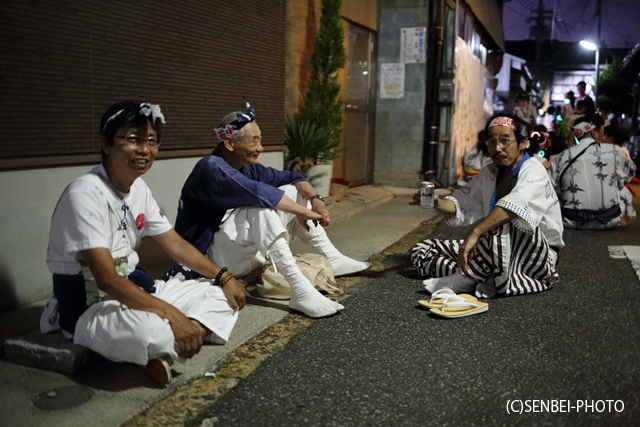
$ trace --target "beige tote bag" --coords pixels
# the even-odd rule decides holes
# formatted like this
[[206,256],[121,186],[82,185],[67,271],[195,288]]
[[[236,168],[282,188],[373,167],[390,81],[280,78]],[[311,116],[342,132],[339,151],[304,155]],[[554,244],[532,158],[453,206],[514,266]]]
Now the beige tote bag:
[[[341,295],[342,291],[337,286],[332,267],[328,260],[321,255],[308,253],[304,254],[299,254],[294,256],[300,270],[309,280],[317,290],[331,294],[337,293]],[[291,293],[290,286],[284,277],[279,273],[275,272],[271,264],[262,274],[262,283],[256,283],[259,297],[285,300],[290,298]]]

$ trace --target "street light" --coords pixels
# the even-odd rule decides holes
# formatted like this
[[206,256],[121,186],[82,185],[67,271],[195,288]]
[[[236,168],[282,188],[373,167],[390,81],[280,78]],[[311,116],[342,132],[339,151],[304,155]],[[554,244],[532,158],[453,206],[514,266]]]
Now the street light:
[[599,47],[595,43],[583,40],[579,43],[582,47],[596,52],[595,55],[595,66],[596,70],[595,85],[595,99],[594,101],[597,109],[598,97],[598,88],[599,66]]

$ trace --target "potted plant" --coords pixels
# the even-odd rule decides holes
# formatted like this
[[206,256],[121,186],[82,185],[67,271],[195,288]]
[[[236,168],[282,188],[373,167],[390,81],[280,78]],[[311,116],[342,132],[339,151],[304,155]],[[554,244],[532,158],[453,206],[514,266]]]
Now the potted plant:
[[292,170],[299,165],[300,170],[320,195],[325,196],[329,195],[332,172],[332,160],[338,157],[346,148],[338,148],[340,141],[332,137],[330,132],[317,126],[314,122],[298,115],[285,117],[285,142],[287,149],[284,160],[291,163],[289,170]]
[[[289,150],[289,158],[301,165],[301,170],[320,194],[326,197],[329,193],[332,170],[331,162],[345,149],[336,149],[341,143],[344,101],[340,95],[341,87],[337,79],[338,70],[343,68],[346,61],[346,54],[344,46],[344,29],[340,12],[342,0],[322,0],[322,9],[319,28],[315,38],[314,51],[310,59],[311,77],[304,98],[304,105],[300,108],[298,116],[287,119],[286,127]],[[322,183],[316,181],[316,175],[324,176]]]

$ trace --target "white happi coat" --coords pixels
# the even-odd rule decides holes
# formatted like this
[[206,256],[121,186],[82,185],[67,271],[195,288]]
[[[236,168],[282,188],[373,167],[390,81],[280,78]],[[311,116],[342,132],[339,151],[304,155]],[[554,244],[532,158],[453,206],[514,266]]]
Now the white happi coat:
[[[518,215],[512,222],[518,229],[530,235],[535,228],[539,227],[549,245],[559,248],[565,247],[562,239],[563,229],[562,219],[559,202],[545,169],[538,161],[526,155],[512,175],[513,190],[494,204]],[[498,168],[491,164],[482,169],[477,177],[472,180],[468,185],[445,198],[453,201],[456,206],[456,215],[444,218],[448,225],[455,226],[471,224],[485,217],[490,213],[492,199],[495,193]]]
[[[626,156],[621,148],[612,144],[604,144],[596,143],[588,146],[596,141],[590,137],[584,137],[579,144],[552,157],[549,173],[550,179],[562,201],[562,206],[567,209],[605,210],[617,205],[621,205],[622,211],[626,209],[631,218],[635,218],[635,212],[631,204],[631,195],[623,185],[634,177],[634,169],[632,161]],[[595,228],[599,229],[616,227],[622,215],[618,218],[604,224],[593,224],[589,228]],[[567,170],[560,183],[560,176],[570,160],[586,149],[585,153],[578,158]],[[574,228],[584,228],[580,225],[565,218],[565,225]]]
[[[92,180],[86,175],[76,180],[65,189],[53,215],[47,259],[47,263],[51,273],[59,275],[76,275],[82,271],[79,253],[84,250],[99,248],[108,249],[113,257],[127,257],[127,271],[118,272],[125,277],[135,269],[138,257],[134,249],[136,237],[147,235],[155,236],[171,230],[171,225],[159,208],[148,187],[140,177],[136,180],[127,194],[111,194],[107,186],[103,188],[91,183],[99,176],[109,181],[105,170],[102,164],[92,170]],[[179,358],[174,335],[169,321],[152,312],[130,308],[109,296],[96,302],[88,302],[88,307],[77,320],[74,333],[67,331],[67,336],[72,335],[74,343],[85,346],[113,361],[135,363],[143,366],[151,359],[166,357],[171,360]],[[212,286],[211,280],[184,280],[178,276],[165,281],[156,280],[154,296],[174,306],[190,319],[196,320],[213,332],[202,339],[221,344],[227,342],[239,314],[230,307],[222,289],[218,286]],[[55,305],[56,298],[51,297],[41,321],[41,330],[46,333],[60,328],[56,324]],[[109,199],[116,199],[117,208],[111,209]],[[127,235],[132,228],[136,228],[132,236]],[[131,213],[131,221],[125,219]]]

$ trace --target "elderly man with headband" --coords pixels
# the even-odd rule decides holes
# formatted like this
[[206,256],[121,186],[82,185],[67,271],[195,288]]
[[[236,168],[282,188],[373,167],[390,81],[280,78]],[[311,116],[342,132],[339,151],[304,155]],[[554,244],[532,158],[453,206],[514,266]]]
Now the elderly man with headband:
[[461,317],[486,311],[488,304],[479,302],[471,295],[459,297],[453,294],[475,292],[478,297],[489,298],[498,293],[504,295],[522,295],[547,290],[559,279],[555,267],[559,251],[564,245],[562,238],[563,230],[559,204],[544,167],[527,154],[529,129],[524,121],[506,112],[491,117],[484,128],[487,134],[487,152],[492,161],[465,187],[442,199],[435,196],[435,209],[444,215],[448,225],[457,226],[477,223],[464,241],[428,239],[412,248],[412,262],[422,276],[429,277],[424,282],[427,290],[432,293],[432,300],[439,301],[443,307],[432,312],[447,317]]
[[[47,264],[53,276],[53,294],[41,319],[41,330],[45,333],[60,329],[65,336],[113,361],[139,364],[145,373],[162,385],[171,382],[170,364],[178,358],[189,359],[199,352],[204,341],[223,343],[227,341],[245,301],[244,287],[231,275],[205,257],[175,232],[154,199],[148,187],[140,177],[150,169],[158,153],[164,116],[157,105],[126,102],[111,106],[103,115],[100,128],[102,163],[71,183],[63,192],[52,217]],[[135,250],[137,240],[148,235],[169,255],[204,276],[207,280],[186,280],[175,278],[165,281],[154,281],[138,264],[139,258]]]
[[612,229],[619,225],[626,225],[637,217],[631,201],[632,195],[624,184],[634,177],[634,164],[617,145],[605,143],[603,119],[599,114],[591,114],[578,119],[572,128],[578,144],[552,157],[549,173],[555,189],[561,200],[563,220],[565,227],[575,229],[602,230]]
[[[259,156],[263,150],[261,131],[255,119],[255,112],[247,102],[247,112],[233,112],[224,117],[216,131],[219,143],[212,153],[198,162],[183,186],[176,223],[176,231],[212,260],[237,276],[243,276],[271,260],[275,269],[283,275],[291,287],[290,308],[315,318],[330,316],[343,309],[343,306],[323,296],[300,271],[290,250],[288,240],[291,232],[310,245],[329,260],[336,276],[356,273],[369,268],[370,264],[354,260],[342,254],[333,245],[322,228],[329,225],[330,217],[322,198],[302,175],[296,172],[282,171],[260,165]],[[180,272],[188,276],[190,271],[181,271],[181,265],[175,265],[173,273]]]

